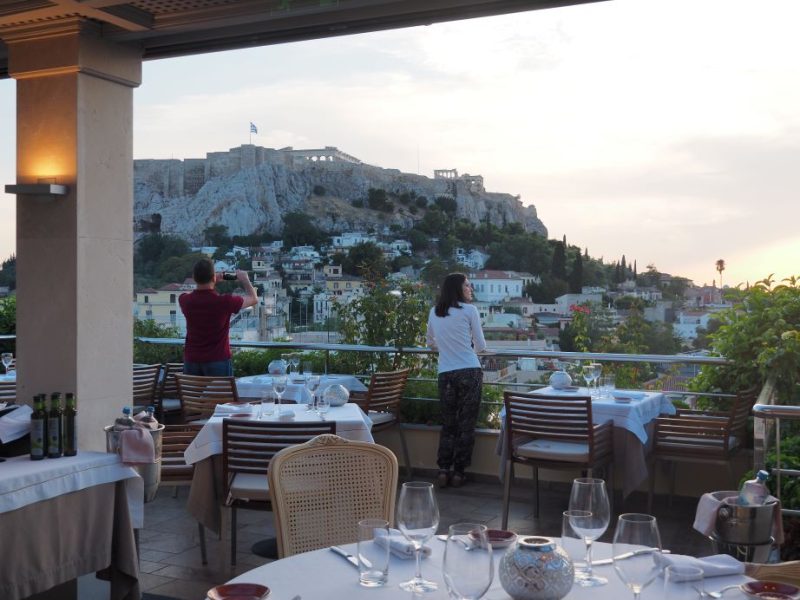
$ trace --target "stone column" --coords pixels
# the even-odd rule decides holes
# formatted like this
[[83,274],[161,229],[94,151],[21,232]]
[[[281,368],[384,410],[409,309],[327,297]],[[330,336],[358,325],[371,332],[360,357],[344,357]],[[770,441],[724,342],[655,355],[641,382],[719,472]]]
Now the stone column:
[[70,186],[68,196],[17,196],[17,364],[19,401],[30,403],[34,393],[75,392],[79,402],[79,449],[105,450],[103,428],[131,401],[132,347],[132,212],[133,188],[132,125],[133,89],[141,83],[141,52],[136,48],[117,45],[101,38],[98,26],[78,18],[2,35],[9,48],[9,71],[17,83],[17,183],[51,182]]

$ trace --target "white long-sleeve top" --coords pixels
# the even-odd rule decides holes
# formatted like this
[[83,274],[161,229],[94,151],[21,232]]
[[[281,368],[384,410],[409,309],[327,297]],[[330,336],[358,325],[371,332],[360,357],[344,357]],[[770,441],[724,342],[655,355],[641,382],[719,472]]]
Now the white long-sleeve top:
[[449,308],[447,317],[438,317],[435,313],[435,307],[430,310],[428,320],[426,338],[428,346],[439,352],[438,369],[439,373],[468,368],[480,368],[480,362],[476,353],[486,351],[486,344],[481,327],[479,313],[473,305],[462,303],[460,308]]

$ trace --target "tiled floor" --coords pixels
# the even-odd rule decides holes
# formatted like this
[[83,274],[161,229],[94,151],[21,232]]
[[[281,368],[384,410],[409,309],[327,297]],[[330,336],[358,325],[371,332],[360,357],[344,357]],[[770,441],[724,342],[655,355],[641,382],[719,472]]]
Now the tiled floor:
[[[201,563],[197,525],[185,510],[187,489],[179,489],[178,498],[172,498],[172,488],[162,488],[155,501],[145,505],[145,527],[140,536],[141,558],[141,586],[143,591],[189,600],[201,600],[208,588],[268,561],[251,553],[251,544],[273,534],[272,513],[246,510],[239,510],[238,547],[238,565],[234,570],[225,564],[223,543],[208,531],[207,538],[209,564],[205,567]],[[440,531],[445,531],[451,523],[462,521],[482,522],[494,527],[501,527],[502,489],[498,483],[471,483],[460,489],[446,489],[437,492],[441,515]],[[543,485],[540,518],[535,520],[532,515],[532,488],[523,486],[515,487],[511,505],[509,528],[513,530],[555,536],[560,535],[561,515],[568,499],[568,487],[564,484]],[[666,500],[660,498],[655,507],[665,548],[677,552],[701,555],[709,554],[711,549],[707,541],[691,528],[696,499],[676,498],[671,508],[666,507]],[[635,493],[621,508],[626,512],[644,512],[646,508],[645,494]],[[602,540],[609,541],[613,530],[611,526]],[[90,595],[81,593],[82,600]]]

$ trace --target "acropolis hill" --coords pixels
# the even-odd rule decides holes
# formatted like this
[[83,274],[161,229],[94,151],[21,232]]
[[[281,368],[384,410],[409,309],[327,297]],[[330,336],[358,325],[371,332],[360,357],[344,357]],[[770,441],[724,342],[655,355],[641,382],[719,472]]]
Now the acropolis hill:
[[[433,178],[368,165],[334,147],[313,150],[273,149],[250,145],[243,145],[226,152],[211,152],[201,159],[140,159],[134,161],[134,219],[137,234],[156,231],[178,235],[199,244],[203,229],[214,224],[226,225],[230,235],[244,235],[256,232],[281,233],[283,226],[282,216],[291,212],[304,212],[312,217],[317,226],[330,233],[370,229],[395,224],[406,230],[425,215],[425,209],[416,207],[414,201],[404,204],[399,197],[426,197],[431,204],[439,196],[454,198],[457,204],[457,216],[478,223],[488,219],[497,226],[519,222],[525,230],[547,235],[547,230],[539,219],[534,206],[523,206],[518,196],[485,191],[482,176],[459,175],[455,170],[436,171]],[[384,189],[394,204],[392,213],[365,208],[369,188]],[[354,203],[364,202],[364,207],[353,207]]]

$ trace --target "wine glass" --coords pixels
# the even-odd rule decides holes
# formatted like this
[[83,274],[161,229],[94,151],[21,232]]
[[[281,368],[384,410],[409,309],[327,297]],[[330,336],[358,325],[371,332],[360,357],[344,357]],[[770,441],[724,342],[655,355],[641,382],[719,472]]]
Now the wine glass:
[[0,355],[0,359],[5,369],[7,375],[9,368],[13,361],[13,354],[9,352],[5,352]]
[[405,482],[402,486],[396,512],[396,518],[399,529],[414,547],[415,551],[416,565],[415,575],[412,579],[401,583],[399,588],[416,593],[434,592],[438,589],[437,583],[423,579],[421,573],[421,550],[426,541],[435,533],[439,523],[439,512],[437,502],[433,492],[433,484],[429,482]]
[[484,596],[492,583],[494,571],[492,551],[487,535],[487,526],[468,522],[450,525],[445,547],[442,570],[445,584],[451,598],[459,600],[476,600]]
[[309,375],[306,381],[306,387],[310,395],[310,401],[307,405],[307,410],[310,411],[315,410],[315,406],[316,400],[315,396],[316,392],[319,387],[320,383],[320,377],[309,373]]
[[603,367],[601,363],[592,363],[589,365],[593,368],[593,372],[594,392],[593,397],[599,398],[599,381],[602,374]]
[[292,371],[295,375],[299,373],[300,356],[296,352],[290,355],[289,361],[291,366]]
[[586,545],[586,567],[585,576],[575,580],[577,584],[583,587],[593,587],[608,584],[608,579],[592,574],[592,543],[606,531],[610,520],[610,511],[609,500],[604,480],[595,478],[576,478],[573,483],[569,504],[569,511],[581,511],[570,517],[570,522],[574,531],[582,537]]
[[594,367],[590,364],[588,365],[582,365],[581,370],[582,376],[585,381],[590,394],[592,394],[592,383],[594,380]]
[[326,421],[324,416],[328,411],[330,407],[330,400],[323,393],[316,401],[315,405],[315,409],[321,420]]
[[[633,592],[634,600],[638,600],[642,590],[656,578],[659,572],[660,568],[655,559],[655,554],[661,552],[661,543],[656,518],[650,515],[634,513],[627,513],[619,516],[613,540],[612,551],[614,557],[620,557],[625,554],[630,555],[626,558],[615,558],[613,563],[615,571],[624,584]],[[652,552],[640,552],[651,548]],[[630,552],[641,551],[631,556]]]
[[276,396],[276,404],[280,406],[282,397],[286,390],[287,382],[287,377],[283,375],[273,377],[272,383],[273,389]]

